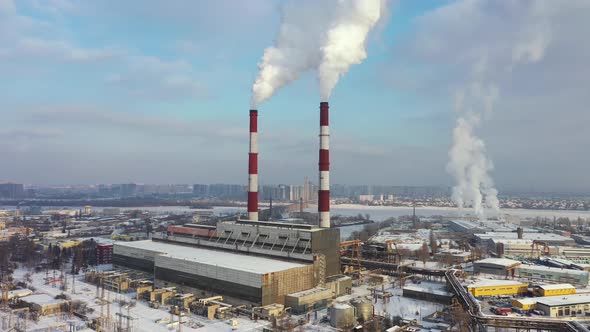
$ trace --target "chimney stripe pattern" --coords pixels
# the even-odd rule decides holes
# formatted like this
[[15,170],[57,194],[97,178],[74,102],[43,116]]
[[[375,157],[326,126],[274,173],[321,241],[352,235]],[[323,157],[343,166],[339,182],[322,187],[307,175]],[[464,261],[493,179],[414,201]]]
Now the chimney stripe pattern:
[[249,148],[248,178],[248,219],[251,220],[258,221],[258,132],[257,128],[258,112],[257,110],[250,110],[250,125]]
[[328,102],[320,102],[320,139],[319,162],[319,181],[320,185],[318,193],[318,203],[319,225],[322,228],[330,228],[330,187],[329,172],[330,168],[329,157],[329,106]]

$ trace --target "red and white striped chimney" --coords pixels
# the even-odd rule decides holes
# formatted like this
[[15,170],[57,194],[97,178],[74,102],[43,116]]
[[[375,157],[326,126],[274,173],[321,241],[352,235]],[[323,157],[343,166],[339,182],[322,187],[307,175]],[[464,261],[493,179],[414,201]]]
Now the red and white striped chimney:
[[257,124],[258,110],[250,110],[250,125],[249,148],[248,179],[248,220],[258,221],[258,137]]
[[319,225],[322,228],[330,228],[330,201],[329,160],[329,106],[328,102],[320,102],[320,139],[319,162],[319,180],[318,203]]

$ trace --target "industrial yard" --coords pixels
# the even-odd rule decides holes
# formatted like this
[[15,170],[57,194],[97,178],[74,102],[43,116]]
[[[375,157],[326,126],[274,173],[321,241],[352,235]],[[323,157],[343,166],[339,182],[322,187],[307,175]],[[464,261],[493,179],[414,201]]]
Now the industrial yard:
[[[2,328],[16,331],[83,330],[108,331],[265,331],[286,331],[290,330],[329,331],[354,329],[404,331],[458,331],[467,324],[492,331],[496,328],[536,329],[542,323],[547,324],[546,331],[586,331],[585,323],[590,321],[590,266],[585,255],[586,248],[562,231],[552,231],[524,220],[518,224],[495,220],[482,222],[410,215],[393,222],[383,222],[367,239],[340,240],[339,229],[292,223],[293,219],[261,221],[243,219],[215,220],[216,216],[199,211],[193,216],[166,216],[167,223],[149,232],[137,221],[138,212],[124,212],[108,217],[66,217],[70,237],[54,236],[64,233],[10,227],[3,232],[14,232],[9,238],[36,242],[36,250],[29,258],[25,247],[9,241],[4,245],[14,248],[10,278],[3,282]],[[134,219],[120,224],[125,226],[110,236],[82,237],[70,235],[79,227],[89,230],[88,223],[75,222],[85,218],[104,221]],[[161,214],[144,212],[141,219],[163,220]],[[64,226],[63,218],[54,220],[57,228]],[[95,230],[101,233],[105,226],[96,225]]]

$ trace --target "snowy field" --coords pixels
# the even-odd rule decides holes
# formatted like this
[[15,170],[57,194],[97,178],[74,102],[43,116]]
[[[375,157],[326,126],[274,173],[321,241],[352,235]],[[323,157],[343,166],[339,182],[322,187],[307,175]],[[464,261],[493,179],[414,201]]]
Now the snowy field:
[[[428,316],[437,311],[444,309],[444,305],[402,297],[402,290],[398,288],[385,288],[394,295],[387,302],[380,298],[375,302],[371,296],[371,292],[366,285],[353,288],[353,294],[338,298],[337,300],[348,300],[358,297],[364,297],[370,299],[375,306],[375,313],[379,315],[400,316],[408,320],[418,320],[423,327],[433,327],[436,325],[423,320]],[[171,317],[166,306],[159,309],[149,308],[146,301],[138,301],[135,306],[130,308],[129,313],[133,319],[131,324],[133,332],[168,332],[177,330],[177,323],[170,324]],[[205,317],[190,315],[182,318],[182,331],[207,331],[218,332],[241,331],[262,331],[263,327],[271,324],[266,321],[253,321],[245,317],[236,318],[238,326],[232,326],[230,319],[209,321]],[[68,289],[65,294],[72,299],[86,302],[95,311],[87,316],[91,318],[100,317],[101,307],[100,302],[96,297],[96,286],[84,282],[82,275],[76,277],[75,284],[75,292],[72,292],[72,284],[71,275],[68,275]],[[78,331],[90,331],[81,327],[85,324],[78,319],[72,319],[65,314],[42,317],[38,322],[27,321],[27,331],[63,330],[67,331],[68,321],[82,329]],[[120,294],[105,290],[105,299],[111,302],[110,312],[112,327],[118,323],[117,313],[127,314],[127,308],[120,305],[122,300],[128,302],[136,297],[134,293]],[[45,272],[31,274],[32,286],[35,290],[35,294],[46,294],[53,297],[62,293],[58,285],[45,284]],[[298,328],[302,331],[338,331],[324,323],[320,324],[319,320],[327,314],[327,309],[318,312],[317,321],[312,313],[310,323]],[[26,269],[17,269],[14,274],[15,280],[25,280]],[[432,283],[432,287],[438,288],[443,285],[439,283]],[[423,287],[430,287],[427,282],[423,282]],[[105,316],[107,312],[106,304],[103,309]],[[175,322],[179,319],[174,315]],[[51,269],[49,275],[53,276]],[[298,319],[301,317],[292,317]]]
[[[94,313],[87,315],[91,318],[99,317],[101,309],[100,303],[96,298],[96,286],[84,282],[82,275],[76,277],[75,286],[75,293],[72,293],[71,275],[68,275],[68,289],[65,293],[57,286],[46,285],[44,280],[46,273],[31,274],[32,285],[35,289],[35,294],[45,294],[55,297],[63,292],[74,300],[80,300],[88,303],[89,307],[94,309]],[[131,324],[133,332],[169,332],[177,329],[169,325],[170,317],[167,308],[154,309],[149,307],[145,301],[138,301],[134,307],[130,308],[130,316],[134,318]],[[216,320],[210,321],[200,316],[193,315],[183,318],[182,331],[202,331],[223,332],[236,331],[230,324],[230,320]],[[60,328],[67,327],[67,322],[70,318],[63,314],[44,317],[37,323],[28,320],[27,331],[44,330],[48,328]],[[105,298],[112,302],[110,310],[112,323],[118,322],[116,313],[120,312],[127,313],[127,309],[122,307],[118,304],[122,300],[129,301],[135,298],[135,293],[121,294],[105,290]],[[246,318],[236,318],[238,331],[262,331],[263,326],[269,325],[269,322],[260,320],[256,322]],[[17,269],[14,274],[15,280],[24,280],[27,269]],[[103,310],[106,316],[107,309],[106,304]],[[191,325],[198,326],[203,325],[199,328],[192,328]],[[51,269],[49,276],[54,276]],[[175,322],[178,316],[174,316]]]

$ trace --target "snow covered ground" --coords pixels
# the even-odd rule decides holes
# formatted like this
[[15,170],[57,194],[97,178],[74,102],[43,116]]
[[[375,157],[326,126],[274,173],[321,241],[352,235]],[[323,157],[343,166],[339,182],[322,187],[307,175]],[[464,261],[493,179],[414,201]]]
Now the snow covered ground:
[[[400,316],[407,320],[417,320],[421,326],[428,328],[437,326],[423,319],[437,311],[443,310],[445,306],[440,304],[402,297],[402,290],[398,288],[384,288],[394,295],[386,301],[379,297],[375,303],[368,285],[354,287],[352,294],[338,298],[337,301],[347,301],[357,297],[364,297],[371,300],[375,308],[375,314],[389,316]],[[150,308],[145,301],[138,301],[135,306],[130,308],[129,313],[133,319],[131,324],[133,332],[166,332],[175,331],[177,324],[170,325],[171,316],[165,306],[158,309]],[[210,321],[203,317],[195,315],[182,317],[182,331],[205,331],[218,332],[241,331],[262,331],[263,326],[270,326],[269,322],[261,320],[253,321],[245,317],[236,318],[237,325],[232,326],[230,320],[214,320]],[[72,276],[68,274],[68,290],[63,292],[72,299],[86,302],[95,311],[88,317],[95,318],[100,316],[101,308],[100,302],[96,297],[96,286],[83,281],[82,274],[76,277],[74,294],[72,290]],[[67,330],[69,317],[65,314],[42,317],[38,323],[28,322],[27,331],[45,330],[49,328]],[[105,298],[111,302],[110,313],[112,325],[116,325],[118,321],[117,313],[127,314],[127,308],[120,305],[122,300],[129,302],[136,297],[134,293],[120,294],[105,290]],[[58,284],[45,284],[45,272],[31,274],[31,279],[35,294],[46,294],[52,297],[63,293]],[[310,323],[299,328],[303,331],[337,331],[325,323],[320,324],[319,320],[327,314],[327,309],[318,312],[318,320],[312,313]],[[15,280],[25,280],[26,269],[18,269],[14,274]],[[429,282],[423,280],[421,287],[428,287]],[[79,319],[73,318],[77,325],[84,324]],[[443,285],[439,283],[433,283],[432,287],[438,288]],[[102,311],[107,314],[106,304]],[[174,319],[175,323],[179,319],[175,315]],[[53,276],[54,272],[50,271],[49,276]],[[301,317],[292,317],[298,319]]]
[[[93,318],[99,317],[101,309],[100,303],[96,298],[96,286],[83,281],[83,275],[76,276],[75,287],[75,293],[72,293],[71,275],[68,275],[68,290],[64,292],[55,284],[46,285],[44,279],[46,275],[45,272],[31,274],[32,286],[35,290],[35,294],[46,294],[53,297],[63,292],[72,299],[86,302],[95,311],[88,317]],[[169,326],[170,316],[167,308],[156,309],[148,307],[147,303],[139,300],[134,307],[130,308],[129,314],[133,319],[131,324],[133,332],[169,332],[177,329]],[[216,320],[210,321],[203,317],[192,315],[183,317],[182,331],[205,331],[220,332],[239,331],[261,331],[263,326],[269,325],[269,322],[260,320],[256,322],[245,318],[236,318],[238,326],[232,327],[229,320]],[[67,322],[70,318],[63,314],[61,315],[47,316],[40,319],[39,323],[28,322],[27,331],[44,330],[51,327],[56,328],[67,327]],[[118,320],[116,313],[121,312],[126,314],[127,310],[118,304],[122,300],[129,301],[136,298],[134,293],[120,294],[105,290],[105,298],[112,302],[110,309],[111,320],[115,325]],[[16,280],[24,280],[27,270],[18,268],[13,275]],[[103,309],[106,316],[107,310],[106,304]],[[53,271],[48,274],[53,277]],[[198,327],[192,329],[191,325]],[[178,316],[174,316],[175,322]]]

